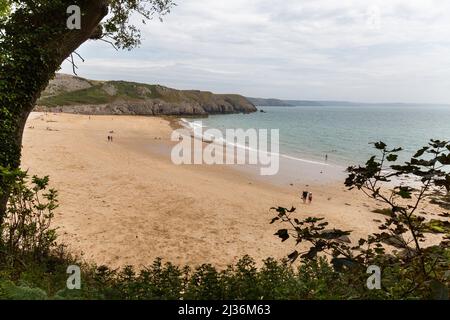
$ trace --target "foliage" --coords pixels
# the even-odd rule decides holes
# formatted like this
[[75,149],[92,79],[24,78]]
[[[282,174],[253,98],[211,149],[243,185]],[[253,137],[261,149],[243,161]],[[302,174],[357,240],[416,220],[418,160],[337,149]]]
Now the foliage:
[[31,288],[25,285],[17,285],[10,281],[0,281],[0,299],[17,300],[47,300],[47,295],[45,291],[41,289],[37,288]]
[[422,203],[437,193],[448,193],[450,189],[450,175],[445,167],[450,165],[450,143],[446,141],[431,140],[429,145],[417,151],[410,160],[403,165],[396,164],[401,148],[390,149],[382,142],[374,143],[375,148],[382,153],[380,157],[372,156],[364,166],[348,167],[349,176],[345,183],[349,189],[358,188],[369,197],[381,202],[390,208],[378,211],[386,216],[385,221],[379,225],[380,232],[372,234],[366,239],[360,239],[357,244],[352,245],[349,238],[350,232],[337,229],[328,229],[328,222],[322,219],[312,217],[302,220],[294,217],[296,209],[272,208],[278,213],[271,223],[279,221],[290,227],[279,230],[276,234],[283,242],[293,237],[297,245],[304,242],[311,244],[306,252],[295,251],[288,256],[291,263],[299,258],[303,261],[315,260],[322,254],[330,255],[335,270],[346,273],[351,272],[359,274],[373,264],[383,268],[384,282],[383,290],[386,297],[402,297],[413,296],[435,298],[440,297],[445,291],[447,299],[450,282],[448,275],[450,268],[450,240],[447,234],[439,246],[423,247],[427,232],[448,233],[448,216],[442,215],[445,219],[427,221],[426,217],[418,213]]
[[6,215],[3,223],[0,227],[0,243],[1,253],[6,261],[11,261],[13,266],[23,257],[27,255],[31,255],[38,259],[44,256],[48,256],[51,250],[55,248],[56,235],[56,231],[50,227],[54,214],[54,210],[58,207],[57,192],[52,189],[48,189],[49,177],[39,178],[33,175],[30,186],[28,174],[19,170],[10,171],[0,167],[0,174],[3,178],[11,187],[11,193],[9,199]]
[[[99,25],[98,31],[94,35],[94,39],[109,38],[113,41],[118,48],[128,49],[132,49],[140,44],[141,34],[139,28],[130,22],[131,18],[136,15],[142,18],[140,20],[143,24],[157,16],[161,21],[163,16],[169,13],[175,4],[170,0],[95,0],[96,2],[108,6],[109,14]],[[67,18],[66,9],[71,5],[78,5],[83,10],[87,1],[81,0],[73,0],[69,1],[63,0],[41,1],[17,0],[0,0],[0,13],[6,14],[13,7],[12,15],[16,15],[20,14],[22,18],[35,17],[37,13],[46,14],[45,18],[53,14],[56,18],[65,17],[65,19],[59,20],[65,23],[58,25],[52,25],[51,19],[37,21],[49,32],[62,32],[66,25],[65,22]],[[15,23],[12,18],[5,23]],[[45,28],[45,24],[52,28]]]
[[[70,290],[65,287],[65,271],[61,269],[55,271],[48,268],[48,261],[41,261],[37,272],[31,277],[25,274],[18,280],[12,281],[0,274],[0,299],[60,299],[79,300],[83,299],[108,300],[237,300],[245,299],[256,300],[336,299],[381,298],[377,292],[363,291],[364,275],[342,274],[335,271],[325,259],[306,262],[295,269],[291,264],[270,259],[265,260],[261,267],[257,268],[255,261],[248,256],[244,256],[235,265],[231,265],[224,270],[219,270],[211,265],[203,265],[193,269],[187,266],[181,267],[168,263],[164,263],[158,258],[151,266],[138,271],[129,266],[118,270],[112,270],[105,266],[82,265],[82,285],[80,290]],[[65,264],[74,264],[69,259]],[[48,282],[43,282],[40,278],[46,278]]]
[[160,20],[162,16],[170,13],[171,9],[175,4],[170,0],[112,0],[109,5],[110,11],[110,17],[103,23],[101,25],[104,30],[103,36],[112,38],[116,46],[120,48],[129,49],[138,46],[141,42],[141,35],[139,29],[134,25],[129,23],[130,17],[135,13],[140,17],[143,24],[145,24],[147,20],[151,20],[157,14]]
[[49,178],[29,177],[26,172],[18,170],[8,170],[0,167],[0,174],[11,187],[11,192],[4,221],[0,228],[0,298],[21,299],[44,299],[47,295],[47,291],[52,292],[54,283],[62,284],[68,278],[65,274],[67,266],[76,263],[74,259],[66,253],[63,246],[56,244],[56,230],[51,227],[54,211],[58,207],[57,192],[48,188]]
[[9,0],[0,0],[0,19],[1,19],[5,18],[10,11],[10,7]]

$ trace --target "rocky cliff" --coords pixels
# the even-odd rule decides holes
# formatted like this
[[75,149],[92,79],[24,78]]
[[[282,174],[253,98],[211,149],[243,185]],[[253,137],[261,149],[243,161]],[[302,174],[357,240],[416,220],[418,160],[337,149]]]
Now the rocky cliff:
[[152,85],[121,81],[95,81],[58,73],[53,81],[52,80],[38,101],[35,111],[43,111],[88,114],[107,115],[111,114],[118,115],[200,115],[234,113],[248,113],[257,111],[256,107],[245,97],[233,94],[214,94],[210,92],[191,90],[177,90],[158,85]]

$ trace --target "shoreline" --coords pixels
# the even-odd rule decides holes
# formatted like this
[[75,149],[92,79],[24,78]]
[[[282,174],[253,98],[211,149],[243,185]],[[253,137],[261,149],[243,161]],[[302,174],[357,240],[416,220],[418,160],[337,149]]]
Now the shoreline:
[[[193,266],[209,262],[222,269],[247,254],[253,257],[258,263],[269,257],[283,258],[294,249],[294,243],[281,243],[274,233],[283,226],[279,224],[269,225],[274,214],[269,208],[280,206],[298,208],[296,215],[299,219],[314,216],[326,218],[333,227],[353,231],[351,239],[356,240],[378,230],[376,220],[381,216],[370,211],[381,207],[357,191],[347,191],[342,183],[293,181],[293,185],[279,185],[259,179],[247,172],[225,166],[188,165],[175,166],[166,153],[175,143],[169,140],[173,129],[167,119],[156,117],[118,116],[97,116],[31,113],[24,133],[22,169],[29,169],[30,175],[50,175],[50,185],[59,191],[60,204],[53,223],[58,228],[59,240],[68,245],[70,251],[89,261],[114,267],[132,265],[139,268],[151,264],[156,257],[181,265],[188,264]],[[314,194],[313,205],[304,205],[298,195],[306,188]],[[107,142],[107,134],[114,130],[114,143]]]
[[[323,162],[306,158],[298,158],[292,155],[286,154],[280,152],[276,153],[269,151],[262,151],[267,155],[273,156],[278,156],[279,162],[279,170],[275,175],[262,176],[259,171],[264,167],[257,164],[249,165],[251,164],[238,165],[236,164],[224,166],[230,166],[233,170],[237,170],[246,174],[250,174],[255,179],[279,186],[290,186],[293,184],[326,184],[343,182],[347,176],[345,172],[347,167],[333,163]],[[215,143],[214,139],[205,135],[205,129],[213,129],[217,130],[216,128],[202,127],[202,134],[198,132],[197,137],[195,129],[199,127],[184,118],[180,118],[178,122],[179,127],[172,127],[175,129],[183,128],[188,130],[191,137],[198,140],[210,140],[207,144],[214,144],[222,149],[219,156],[224,157],[224,149],[230,147],[234,150],[234,148],[244,150],[247,158],[252,153],[258,154],[259,150],[245,146],[230,142],[226,139],[221,138],[219,143]]]

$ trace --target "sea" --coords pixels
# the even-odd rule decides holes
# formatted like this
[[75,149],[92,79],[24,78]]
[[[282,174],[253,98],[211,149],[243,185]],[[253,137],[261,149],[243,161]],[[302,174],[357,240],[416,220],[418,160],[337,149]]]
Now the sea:
[[385,142],[390,147],[401,147],[405,150],[400,153],[401,160],[407,160],[418,149],[428,143],[430,139],[450,140],[450,106],[405,106],[388,107],[382,106],[339,106],[261,107],[257,109],[265,111],[248,114],[212,115],[207,118],[189,119],[189,121],[202,121],[204,128],[215,128],[220,130],[240,128],[245,129],[253,128],[258,129],[279,129],[280,137],[279,145],[280,153],[286,155],[301,159],[323,162],[328,154],[328,162],[344,165],[360,164],[376,153],[371,143],[381,141]]
[[[279,153],[282,158],[291,160],[283,163],[291,167],[303,163],[310,163],[317,164],[316,173],[323,173],[325,168],[333,167],[334,171],[343,172],[348,166],[363,164],[373,155],[378,154],[372,143],[382,141],[392,148],[400,147],[404,148],[399,155],[399,162],[408,161],[415,151],[428,144],[429,139],[450,140],[450,106],[395,105],[391,106],[356,106],[309,106],[287,107],[258,107],[258,112],[247,114],[212,115],[206,118],[191,118],[187,120],[191,123],[201,121],[203,128],[214,128],[225,132],[226,129],[279,129]],[[292,176],[292,172],[287,171],[283,180]],[[341,173],[339,180],[343,177]]]

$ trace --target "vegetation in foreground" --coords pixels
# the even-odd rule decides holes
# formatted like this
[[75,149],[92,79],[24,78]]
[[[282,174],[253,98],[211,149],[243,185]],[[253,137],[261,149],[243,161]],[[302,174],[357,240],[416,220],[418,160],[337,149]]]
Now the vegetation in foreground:
[[[277,235],[284,241],[293,238],[296,244],[307,242],[310,246],[305,252],[293,251],[288,258],[293,262],[299,258],[303,261],[314,261],[322,254],[328,255],[335,270],[339,270],[344,273],[360,274],[366,270],[378,269],[384,277],[380,289],[390,298],[407,298],[414,296],[423,298],[448,299],[450,284],[450,227],[449,214],[444,212],[434,219],[429,218],[433,213],[421,211],[423,203],[430,200],[438,203],[445,209],[450,189],[450,176],[448,169],[450,162],[450,141],[431,140],[429,144],[416,152],[406,164],[397,164],[398,154],[402,148],[389,149],[385,143],[381,142],[374,143],[375,148],[380,152],[380,157],[372,156],[364,166],[348,167],[349,176],[344,184],[350,189],[357,188],[369,197],[382,203],[389,208],[376,211],[385,217],[384,221],[379,220],[379,232],[370,235],[364,239],[360,239],[357,244],[350,243],[348,237],[352,232],[329,227],[328,222],[321,218],[310,217],[301,221],[294,216],[296,209],[274,208],[278,214],[271,222],[281,221],[287,228],[278,230]],[[428,233],[437,233],[443,235],[440,245],[424,246]]]
[[[422,149],[413,156],[412,160],[404,165],[392,165],[389,172],[384,166],[385,161],[395,162],[400,149],[388,150],[386,145],[380,142],[374,145],[383,153],[379,161],[373,156],[364,167],[350,167],[346,185],[350,188],[357,187],[368,195],[391,206],[389,210],[379,212],[387,218],[380,226],[380,232],[359,241],[357,245],[351,246],[346,238],[351,232],[328,228],[328,222],[312,217],[301,221],[294,217],[295,209],[275,208],[277,214],[272,223],[279,221],[291,228],[281,229],[275,234],[284,241],[293,238],[297,244],[307,242],[312,246],[305,252],[294,251],[284,262],[268,258],[258,269],[254,260],[246,255],[237,263],[224,270],[217,270],[213,265],[203,265],[196,268],[176,266],[158,259],[150,266],[138,271],[130,267],[114,270],[104,266],[97,266],[84,263],[67,253],[63,246],[56,244],[57,232],[50,227],[54,210],[58,207],[57,192],[48,188],[49,177],[29,179],[27,173],[17,170],[0,169],[3,180],[8,182],[10,193],[7,214],[0,228],[0,299],[196,299],[284,299],[449,299],[450,271],[450,260],[448,214],[444,213],[437,219],[426,221],[425,217],[416,215],[420,203],[429,197],[434,200],[445,201],[450,187],[450,179],[443,167],[450,164],[450,143],[432,140],[429,146]],[[422,186],[414,188],[403,185],[393,188],[389,197],[379,185],[404,174],[419,176]],[[69,290],[67,268],[72,265],[81,267],[81,289]],[[378,266],[382,273],[380,290],[369,290],[367,285],[370,275],[366,272],[370,266]],[[427,232],[438,232],[444,234],[440,246],[421,247]],[[447,191],[437,196],[441,187]],[[386,251],[390,245],[396,250]],[[292,264],[300,258],[300,264]],[[427,160],[421,158],[428,153]],[[412,206],[408,201],[414,201]]]
[[[188,266],[180,267],[158,259],[147,268],[137,271],[130,266],[116,271],[104,266],[89,265],[70,255],[61,245],[57,245],[56,230],[50,228],[54,210],[58,207],[57,192],[48,188],[48,177],[42,178],[32,177],[30,182],[27,174],[19,170],[11,171],[2,169],[1,174],[9,182],[11,193],[6,218],[0,230],[0,299],[169,299],[173,300],[186,299],[338,299],[365,298],[384,298],[377,292],[367,290],[365,286],[365,274],[358,275],[336,272],[326,259],[322,258],[295,267],[286,260],[282,262],[271,259],[265,260],[262,267],[257,268],[254,260],[247,256],[243,257],[240,261],[224,270],[217,270],[213,265],[203,265],[193,269]],[[81,290],[71,290],[67,289],[67,268],[72,265],[81,266]]]

